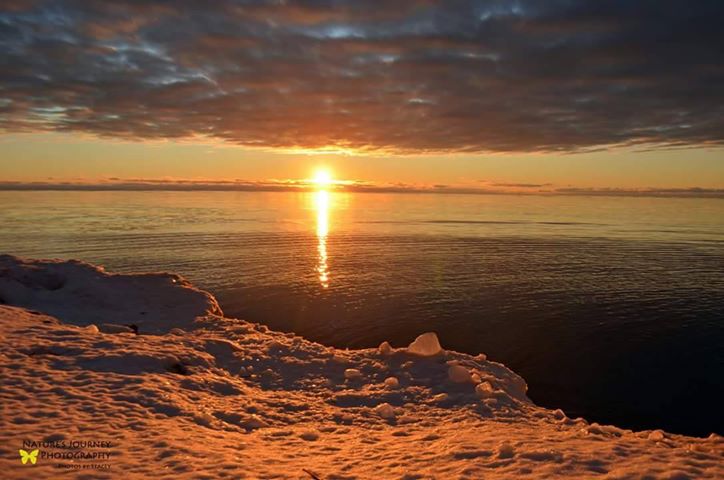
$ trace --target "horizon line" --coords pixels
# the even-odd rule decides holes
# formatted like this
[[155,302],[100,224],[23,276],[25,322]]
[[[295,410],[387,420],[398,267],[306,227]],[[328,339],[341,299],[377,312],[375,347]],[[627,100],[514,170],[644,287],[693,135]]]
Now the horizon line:
[[[683,187],[679,188],[661,188],[571,187],[563,187],[544,189],[542,185],[504,184],[521,189],[511,190],[435,185],[430,187],[411,185],[375,185],[355,183],[333,185],[322,189],[334,192],[347,193],[378,193],[427,194],[490,195],[550,195],[573,196],[616,196],[639,197],[688,198],[724,198],[724,188]],[[319,191],[320,187],[306,183],[275,183],[231,181],[153,181],[129,181],[113,183],[97,183],[0,181],[0,191],[162,191],[185,192],[203,191],[272,192],[301,193]]]

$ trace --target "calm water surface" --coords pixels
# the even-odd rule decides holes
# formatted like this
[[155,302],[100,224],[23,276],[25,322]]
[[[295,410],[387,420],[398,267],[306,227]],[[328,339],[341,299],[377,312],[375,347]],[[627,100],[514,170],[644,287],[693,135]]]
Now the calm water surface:
[[120,272],[165,270],[180,273],[217,296],[226,314],[262,323],[339,347],[373,347],[385,339],[402,346],[423,331],[437,330],[444,347],[472,353],[485,352],[492,359],[507,364],[527,380],[532,398],[538,403],[597,421],[633,428],[658,428],[692,434],[724,433],[724,419],[720,411],[724,395],[724,200],[614,197],[552,196],[217,192],[0,192],[0,252],[33,257],[79,258]]

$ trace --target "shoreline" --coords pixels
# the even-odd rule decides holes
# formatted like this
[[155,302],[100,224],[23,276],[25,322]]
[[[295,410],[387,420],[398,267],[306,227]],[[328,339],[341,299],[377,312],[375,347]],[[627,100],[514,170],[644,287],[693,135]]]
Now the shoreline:
[[80,458],[70,463],[69,472],[93,469],[93,478],[199,478],[202,474],[212,478],[376,478],[584,478],[724,478],[724,441],[715,433],[704,439],[655,430],[635,432],[567,417],[562,411],[540,408],[527,399],[525,381],[503,365],[485,358],[441,349],[429,334],[407,348],[393,348],[384,342],[378,349],[342,350],[316,344],[291,333],[274,332],[262,325],[224,317],[214,297],[175,274],[112,274],[81,261],[25,260],[0,254],[0,324],[2,328],[2,402],[10,414],[1,416],[0,431],[5,435],[0,460],[11,478],[55,478],[61,468],[46,462],[22,465],[17,451],[25,442],[72,442],[82,440],[110,442],[108,468],[84,468],[93,463]]

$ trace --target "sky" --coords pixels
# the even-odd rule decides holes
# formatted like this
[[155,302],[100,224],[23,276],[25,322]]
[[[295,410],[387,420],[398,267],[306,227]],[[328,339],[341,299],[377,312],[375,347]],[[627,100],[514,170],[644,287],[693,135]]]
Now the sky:
[[9,182],[190,182],[239,181],[268,184],[309,177],[315,168],[328,167],[336,176],[370,186],[533,190],[581,189],[724,189],[724,30],[720,28],[724,7],[723,1],[451,0],[246,0],[190,1],[5,0],[0,10],[0,185]]

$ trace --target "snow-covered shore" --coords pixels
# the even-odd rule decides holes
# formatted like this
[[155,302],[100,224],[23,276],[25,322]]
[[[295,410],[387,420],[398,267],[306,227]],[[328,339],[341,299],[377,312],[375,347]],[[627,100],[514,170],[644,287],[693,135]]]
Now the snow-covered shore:
[[[0,255],[0,466],[3,478],[211,478],[371,479],[376,478],[569,478],[676,479],[724,478],[724,442],[720,436],[698,439],[656,431],[634,432],[565,417],[563,412],[540,408],[527,399],[525,381],[507,368],[484,357],[440,350],[433,335],[423,336],[413,347],[348,350],[334,349],[241,320],[225,318],[214,298],[174,274],[114,275],[82,262],[35,261]],[[20,448],[28,452],[38,449],[37,463],[21,463]]]

